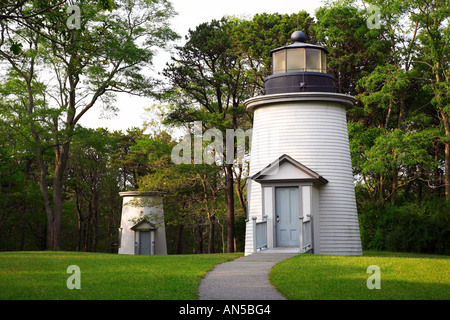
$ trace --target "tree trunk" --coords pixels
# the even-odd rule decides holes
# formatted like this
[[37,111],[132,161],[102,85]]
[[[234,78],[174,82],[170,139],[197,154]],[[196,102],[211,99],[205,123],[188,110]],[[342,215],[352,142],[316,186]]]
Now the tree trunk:
[[398,170],[396,169],[395,168],[392,183],[392,187],[391,200],[391,204],[395,204],[396,200],[397,193],[398,179]]
[[215,214],[210,212],[211,211],[208,204],[208,190],[206,182],[207,177],[202,175],[198,174],[198,176],[201,181],[203,189],[203,199],[208,219],[209,226],[208,245],[208,253],[214,253],[214,232]]
[[[247,216],[247,206],[243,196],[243,186],[241,186],[241,181],[242,171],[243,171],[242,167],[239,167],[239,174],[237,174],[236,181],[236,189],[238,197],[239,202],[244,212],[244,216]],[[245,185],[245,180],[244,182],[244,187]]]
[[[390,199],[392,204],[395,204],[396,199],[397,195],[398,179],[398,170],[400,170],[396,167],[393,171],[392,184],[392,188],[391,199]],[[394,164],[396,161],[397,155],[395,151],[394,150],[393,160]]]
[[215,228],[214,229],[215,219],[214,213],[212,216],[208,211],[209,226],[209,230],[208,249],[208,253],[215,253],[214,244],[214,234]]
[[77,190],[75,190],[76,203],[77,217],[78,221],[77,226],[78,230],[77,231],[77,240],[76,251],[80,251],[81,249],[82,228],[82,223],[83,219],[82,212],[82,200],[80,200],[80,196]]
[[90,235],[91,229],[92,209],[92,202],[90,201],[88,201],[88,215],[85,219],[84,230],[85,228],[84,235],[84,252],[88,252],[89,250]]
[[400,94],[399,103],[399,108],[398,123],[397,128],[400,129],[401,129],[403,121],[405,106],[405,92],[403,89]]
[[44,160],[43,151],[41,145],[40,139],[35,128],[34,123],[30,122],[30,126],[33,137],[36,144],[36,151],[37,161],[39,166],[40,172],[39,185],[44,204],[45,209],[47,218],[47,241],[46,248],[49,250],[57,250],[54,245],[55,241],[54,211],[52,209],[50,203],[50,199],[47,193],[47,166]]
[[197,226],[198,236],[198,244],[199,252],[197,253],[203,254],[203,229],[201,225],[199,225]]
[[52,219],[48,219],[49,224],[48,229],[49,234],[47,247],[51,250],[61,250],[61,233],[62,215],[63,193],[63,188],[64,174],[66,167],[68,159],[69,151],[69,139],[67,139],[65,143],[60,146],[55,146],[55,168],[53,182],[53,214]]
[[20,249],[18,250],[23,251],[24,249],[25,242],[26,226],[26,214],[25,216],[26,209],[23,205],[21,209],[19,208],[20,211],[22,216],[21,218],[22,218],[21,234]]
[[47,246],[49,250],[61,250],[61,228],[62,206],[62,180],[61,180],[55,176],[53,186],[53,216],[48,227],[49,234]]
[[450,143],[447,141],[450,141],[450,121],[448,113],[443,110],[441,113],[444,124],[446,140],[446,142],[444,142],[445,152],[444,150],[445,168],[444,176],[445,190],[445,197],[447,201],[450,201]]
[[90,231],[90,217],[89,215],[87,219],[85,219],[84,230],[84,241],[83,250],[84,252],[88,252],[89,235]]
[[383,174],[380,174],[379,183],[380,181],[379,192],[379,200],[382,205],[384,202],[384,179]]
[[[39,181],[39,185],[46,213],[47,219],[47,249],[53,249],[54,237],[54,229],[53,224],[54,216],[53,211],[50,204],[50,199],[47,193],[47,166],[44,160],[44,155],[42,147],[40,138],[37,130],[33,122],[31,120],[30,124],[30,128],[36,148],[35,152],[40,172]],[[31,83],[26,79],[28,98],[28,114],[32,115],[34,111],[34,97],[32,92]]]
[[[441,193],[442,187],[442,181],[441,170],[439,165],[438,164],[435,168],[434,173],[435,171],[435,178],[434,180],[435,188],[432,189],[431,192],[436,194],[436,195],[439,199],[442,195]],[[438,162],[438,161],[440,153],[440,143],[437,143],[436,145],[434,159],[437,164]]]
[[234,244],[234,193],[233,164],[227,164],[226,167],[227,183],[226,187],[227,191],[227,225],[228,229],[227,238],[227,253],[231,253],[235,251]]
[[417,193],[419,203],[421,203],[423,199],[423,191],[422,180],[424,176],[423,169],[421,165],[419,165],[418,170],[418,175],[420,179],[418,182]]
[[93,240],[92,251],[95,252],[97,251],[98,233],[98,215],[99,199],[98,190],[95,190],[93,196],[93,221],[94,225]]
[[182,239],[183,229],[183,225],[180,225],[178,229],[177,235],[177,239],[176,252],[178,254],[182,254],[182,243],[183,243]]

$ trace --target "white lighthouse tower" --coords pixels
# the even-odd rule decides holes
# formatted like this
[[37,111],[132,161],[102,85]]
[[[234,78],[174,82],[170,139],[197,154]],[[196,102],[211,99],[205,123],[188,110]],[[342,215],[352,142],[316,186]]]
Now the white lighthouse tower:
[[292,44],[272,50],[272,74],[265,79],[265,94],[245,101],[246,108],[254,114],[248,186],[248,217],[246,225],[245,254],[274,250],[333,255],[362,255],[362,251],[353,180],[346,116],[346,108],[354,105],[355,97],[334,92],[333,76],[327,73],[327,49],[306,43],[304,32],[296,31],[291,36]]

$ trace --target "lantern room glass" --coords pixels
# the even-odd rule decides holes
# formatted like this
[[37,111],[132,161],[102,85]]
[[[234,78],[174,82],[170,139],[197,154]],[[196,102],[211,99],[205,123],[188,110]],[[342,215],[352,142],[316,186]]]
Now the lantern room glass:
[[321,67],[322,71],[320,72],[327,73],[327,57],[325,52],[323,50],[322,52],[322,63]]
[[287,72],[301,72],[305,71],[305,49],[303,48],[299,48],[295,49],[288,49],[287,52]]
[[306,52],[306,71],[311,72],[322,72],[321,69],[321,50],[315,49],[307,49]]
[[327,73],[327,64],[325,51],[313,48],[289,48],[287,49],[281,50],[274,52],[272,56],[273,62],[273,74],[278,74],[294,72],[314,72]]
[[286,71],[286,65],[285,54],[285,50],[281,50],[281,51],[274,52],[273,55],[272,60],[273,58],[273,74],[278,74],[287,72]]

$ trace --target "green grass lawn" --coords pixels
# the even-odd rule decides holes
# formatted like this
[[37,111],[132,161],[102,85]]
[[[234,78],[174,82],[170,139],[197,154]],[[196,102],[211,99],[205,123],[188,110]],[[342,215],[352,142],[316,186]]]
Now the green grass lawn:
[[[0,300],[12,300],[16,299],[33,300],[75,299],[92,300],[116,299],[125,300],[181,300],[198,298],[198,288],[201,278],[216,265],[240,257],[242,253],[228,254],[180,255],[158,256],[134,256],[98,253],[58,252],[0,252]],[[281,262],[274,266],[270,274],[270,282],[288,299],[298,300],[311,299],[318,300],[347,299],[381,299],[385,300],[400,299],[450,299],[450,257],[444,256],[381,252],[365,252],[363,257],[328,256],[304,254]],[[371,274],[366,273],[369,265],[377,265],[381,272],[381,289],[368,290],[366,283]],[[66,272],[69,265],[77,265],[81,272],[81,289],[68,290],[66,283],[71,274]]]
[[[112,254],[67,252],[4,252],[0,253],[0,300],[20,299],[25,300],[83,299],[88,300],[118,299],[125,300],[129,299],[170,300],[197,299],[199,283],[208,271],[213,269],[215,265],[240,257],[243,253],[231,254],[176,255],[162,256],[133,256]],[[81,276],[81,289],[68,290],[67,285],[67,280],[72,274],[67,273],[67,268],[71,265],[76,265],[80,268]]]
[[[414,300],[418,299],[425,300],[450,300],[450,257],[446,256],[383,252],[365,252],[362,257],[327,256],[306,254],[297,256],[280,262],[272,269],[269,278],[273,286],[289,300],[332,300],[336,299],[347,300],[357,300],[361,299],[368,300]],[[377,265],[380,269],[380,281],[381,289],[367,289],[367,279],[373,274],[365,273],[370,265]]]

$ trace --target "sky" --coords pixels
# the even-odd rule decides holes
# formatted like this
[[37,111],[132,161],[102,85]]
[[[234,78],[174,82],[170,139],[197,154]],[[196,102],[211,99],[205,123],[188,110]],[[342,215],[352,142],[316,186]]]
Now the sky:
[[[256,13],[270,13],[291,14],[304,10],[314,17],[315,10],[324,4],[322,0],[230,0],[223,1],[211,0],[170,0],[178,14],[171,21],[172,28],[184,39],[189,29],[193,29],[201,23],[210,21],[214,19],[219,19],[227,15],[237,16],[241,18],[251,19]],[[144,122],[149,116],[145,109],[153,105],[159,103],[148,98],[141,98],[124,94],[117,95],[116,107],[119,109],[116,115],[110,115],[106,118],[102,116],[101,106],[96,106],[83,116],[80,120],[80,124],[85,127],[94,128],[101,127],[109,129],[111,131],[118,130],[125,131],[132,127],[142,127]],[[162,71],[165,65],[170,59],[170,54],[159,52],[154,60],[154,64],[155,72]]]

